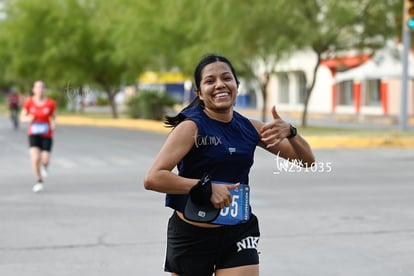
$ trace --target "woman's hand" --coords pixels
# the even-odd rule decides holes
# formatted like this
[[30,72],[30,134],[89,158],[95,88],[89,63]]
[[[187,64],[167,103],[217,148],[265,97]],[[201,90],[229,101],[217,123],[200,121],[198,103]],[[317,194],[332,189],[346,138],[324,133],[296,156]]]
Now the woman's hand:
[[25,112],[25,110],[23,110],[20,116],[20,121],[24,123],[29,123],[33,122],[34,118],[34,115],[29,113]]
[[261,128],[260,133],[262,142],[266,145],[267,148],[269,148],[279,144],[283,139],[290,135],[290,124],[282,120],[277,112],[274,105],[273,105],[272,109],[272,113],[274,121],[266,124]]
[[289,139],[284,139],[291,135],[291,125],[287,122],[281,119],[281,118],[277,112],[275,106],[273,106],[272,111],[273,121],[269,123],[264,123],[257,120],[250,120],[256,129],[259,135],[261,140],[258,145],[272,153],[290,161],[294,161],[305,166],[311,166],[315,161],[312,151],[306,140],[298,133],[293,137]]
[[232,200],[232,196],[229,191],[230,190],[237,188],[240,184],[241,183],[229,184],[216,184],[212,183],[212,190],[211,201],[214,207],[218,209],[221,209],[225,207],[229,207],[231,204]]
[[55,130],[56,128],[56,123],[55,119],[52,119],[50,125],[52,130]]

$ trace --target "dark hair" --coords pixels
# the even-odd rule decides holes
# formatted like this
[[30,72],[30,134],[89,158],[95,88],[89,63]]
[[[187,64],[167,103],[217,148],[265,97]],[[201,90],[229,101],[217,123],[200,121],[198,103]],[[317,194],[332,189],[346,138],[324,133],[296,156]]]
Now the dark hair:
[[[225,57],[218,54],[212,53],[204,56],[199,62],[195,69],[194,74],[194,79],[195,91],[200,91],[200,85],[202,77],[202,72],[205,67],[210,64],[216,62],[224,62],[229,66],[232,73],[238,86],[239,82],[234,68],[231,62]],[[166,116],[165,123],[167,127],[175,127],[186,118],[181,113],[181,112],[192,107],[199,105],[204,109],[204,104],[197,95],[194,100],[182,110],[181,110],[179,114],[175,116]]]

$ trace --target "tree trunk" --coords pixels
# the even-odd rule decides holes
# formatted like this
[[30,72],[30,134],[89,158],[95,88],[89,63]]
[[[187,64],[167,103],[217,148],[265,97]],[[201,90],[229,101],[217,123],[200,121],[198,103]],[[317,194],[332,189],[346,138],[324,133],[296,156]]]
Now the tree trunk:
[[106,90],[106,91],[110,105],[111,108],[112,118],[117,119],[118,117],[118,113],[116,104],[115,99],[115,95],[117,94],[109,90]]
[[306,90],[306,95],[304,103],[304,109],[302,115],[301,122],[301,126],[303,127],[307,127],[307,121],[308,105],[310,97],[316,82],[316,75],[320,65],[321,59],[321,52],[316,52],[317,56],[317,61],[314,67],[313,72],[313,76],[311,84]]
[[84,91],[83,86],[80,86],[79,89],[79,94],[81,99],[80,108],[80,112],[83,113],[84,113],[85,101],[85,97],[86,99]]
[[263,81],[260,81],[260,87],[262,95],[263,103],[261,115],[261,120],[264,122],[266,122],[267,118],[267,99],[268,101],[267,93],[267,89],[270,77],[270,74],[266,72],[264,75]]

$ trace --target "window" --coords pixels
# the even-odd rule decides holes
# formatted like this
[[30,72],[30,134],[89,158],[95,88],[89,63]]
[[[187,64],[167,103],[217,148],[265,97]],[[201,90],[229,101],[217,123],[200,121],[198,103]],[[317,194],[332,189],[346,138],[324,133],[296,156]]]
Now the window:
[[336,94],[337,101],[337,105],[353,105],[353,81],[351,80],[347,81],[344,81],[337,84],[337,96]]
[[279,74],[278,77],[278,90],[279,102],[282,103],[289,103],[289,80],[287,74]]
[[306,78],[304,73],[302,72],[301,72],[297,75],[298,77],[298,102],[301,103],[305,103],[306,96],[307,92],[306,87]]
[[364,83],[365,85],[364,89],[365,93],[365,99],[364,105],[369,106],[380,106],[381,102],[380,91],[380,81],[381,80],[378,79],[374,80],[368,80]]

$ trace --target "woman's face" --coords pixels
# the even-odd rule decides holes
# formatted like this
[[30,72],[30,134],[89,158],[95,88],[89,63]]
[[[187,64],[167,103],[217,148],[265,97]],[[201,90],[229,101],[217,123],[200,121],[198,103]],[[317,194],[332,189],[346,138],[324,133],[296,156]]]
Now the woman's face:
[[238,86],[235,78],[231,71],[230,67],[226,63],[218,61],[209,64],[205,66],[202,72],[200,87],[200,91],[198,91],[198,95],[203,102],[205,107],[209,109],[218,111],[221,110],[227,110],[233,107],[236,99]]
[[41,81],[36,81],[33,86],[33,89],[32,90],[34,95],[41,97],[42,96],[45,94],[45,84]]

